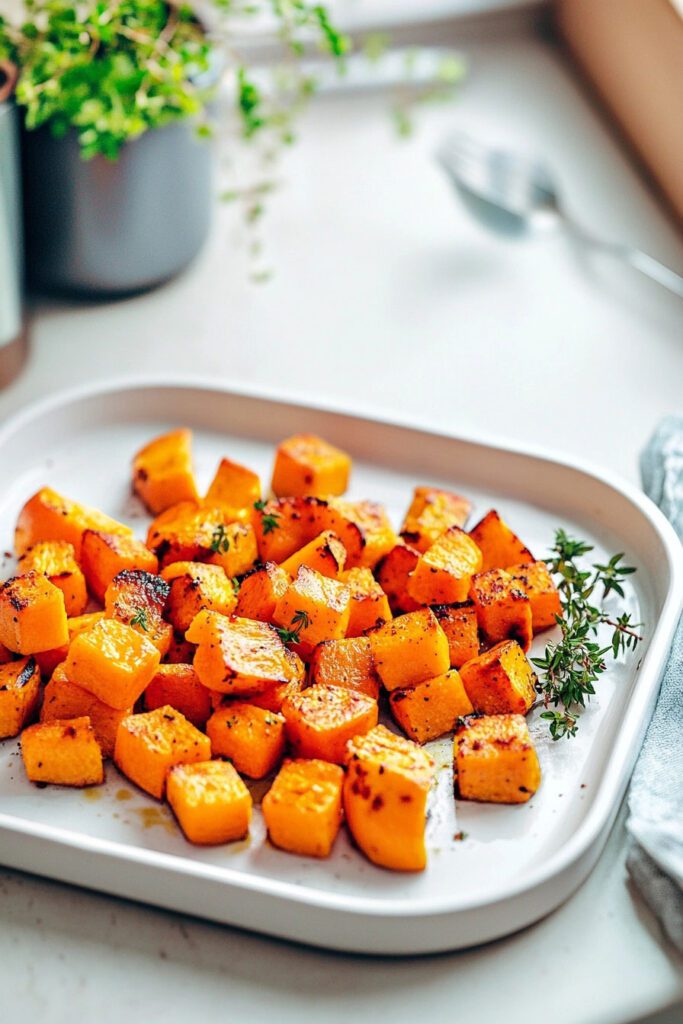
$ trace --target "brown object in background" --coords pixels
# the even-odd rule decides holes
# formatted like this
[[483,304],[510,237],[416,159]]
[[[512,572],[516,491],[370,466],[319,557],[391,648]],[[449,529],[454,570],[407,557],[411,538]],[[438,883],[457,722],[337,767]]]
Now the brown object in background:
[[555,13],[558,29],[575,57],[628,138],[683,225],[683,4],[678,0],[557,0]]

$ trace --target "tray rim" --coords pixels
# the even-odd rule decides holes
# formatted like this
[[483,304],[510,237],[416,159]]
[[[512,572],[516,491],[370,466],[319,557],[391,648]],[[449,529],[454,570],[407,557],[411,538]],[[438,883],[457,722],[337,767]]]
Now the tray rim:
[[22,835],[86,853],[103,855],[168,871],[218,881],[233,888],[276,897],[307,907],[330,910],[347,915],[420,918],[448,916],[514,900],[541,888],[591,854],[591,848],[612,823],[637,754],[628,756],[635,733],[644,732],[641,714],[653,708],[669,648],[683,603],[683,548],[672,526],[650,498],[619,475],[585,460],[557,454],[544,446],[517,444],[485,432],[456,433],[427,420],[405,419],[374,412],[351,402],[338,407],[288,391],[237,382],[216,381],[205,376],[165,374],[160,377],[126,375],[63,389],[38,399],[9,417],[0,428],[0,453],[11,438],[40,417],[94,398],[129,392],[172,389],[210,391],[222,396],[264,401],[426,434],[465,444],[477,445],[509,454],[550,462],[562,469],[582,473],[607,486],[634,505],[656,533],[667,559],[669,585],[659,618],[637,673],[655,676],[648,687],[637,687],[625,711],[625,726],[618,735],[591,806],[575,833],[543,864],[526,873],[522,881],[492,890],[486,897],[420,898],[357,896],[314,889],[264,875],[249,875],[227,866],[216,867],[173,854],[167,854],[30,821],[0,811],[0,831]]

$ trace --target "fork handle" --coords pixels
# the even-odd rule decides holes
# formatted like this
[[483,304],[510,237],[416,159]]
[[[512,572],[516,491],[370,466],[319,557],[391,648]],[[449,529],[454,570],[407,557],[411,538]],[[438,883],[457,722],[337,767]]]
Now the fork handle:
[[643,251],[629,245],[607,242],[588,233],[581,227],[565,217],[565,225],[572,234],[583,242],[624,262],[677,295],[683,298],[683,277],[662,263]]

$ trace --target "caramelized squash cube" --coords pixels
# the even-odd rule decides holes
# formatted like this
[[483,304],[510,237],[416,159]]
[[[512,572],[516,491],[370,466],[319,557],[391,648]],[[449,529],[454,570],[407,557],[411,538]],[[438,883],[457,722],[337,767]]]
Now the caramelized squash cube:
[[379,698],[380,681],[376,671],[369,637],[362,636],[324,642],[316,646],[310,665],[310,680],[312,684],[328,684],[365,694],[375,700]]
[[252,799],[249,791],[231,763],[220,761],[208,761],[199,763],[177,765],[170,769],[167,779],[167,799],[187,839],[194,844],[205,845],[215,845],[243,839],[248,834],[252,810]]
[[447,638],[449,647],[451,667],[459,669],[465,662],[479,655],[479,644],[478,627],[476,611],[473,601],[469,600],[464,602],[433,606],[433,610]]
[[285,746],[285,720],[281,715],[247,703],[236,701],[225,701],[210,717],[206,727],[214,756],[222,756],[231,760],[238,772],[251,778],[258,779],[270,774],[282,759]]
[[103,618],[90,629],[79,634],[71,642],[64,669],[68,679],[92,693],[109,706],[120,710],[132,707],[156,673],[160,658],[159,651],[149,639],[131,627],[115,619]]
[[33,657],[0,664],[0,739],[16,736],[29,722],[37,709],[40,693],[40,671]]
[[306,496],[341,495],[347,490],[351,468],[351,457],[314,434],[297,434],[281,442],[277,449],[272,479],[272,490],[278,496]]
[[172,626],[162,618],[169,592],[169,584],[159,576],[135,569],[122,571],[111,581],[105,593],[105,616],[125,623],[144,635],[159,651],[161,658],[169,651],[173,633]]
[[344,764],[346,756],[346,743],[354,737],[366,733],[377,724],[378,714],[377,702],[367,695],[336,686],[317,684],[287,698],[282,704],[282,712],[286,721],[286,732],[289,743],[297,757],[317,758],[334,763]]
[[68,616],[77,616],[82,614],[87,604],[88,598],[85,577],[75,557],[73,545],[65,541],[41,541],[28,548],[18,561],[18,573],[23,575],[32,570],[44,575],[63,592],[66,612]]
[[93,612],[67,619],[68,642],[60,647],[43,652],[37,652],[34,657],[40,669],[41,674],[45,677],[50,677],[56,668],[65,661],[68,654],[69,645],[75,636],[91,627],[103,617],[104,612]]
[[97,697],[68,679],[63,665],[58,665],[45,689],[40,715],[40,722],[51,722],[57,720],[88,717],[103,757],[112,757],[119,724],[128,715],[132,713],[132,706],[122,709],[111,708]]
[[463,665],[459,671],[468,696],[475,710],[490,715],[514,713],[526,714],[535,700],[535,688],[536,676],[522,649],[516,641],[507,639]]
[[271,621],[277,602],[287,589],[291,581],[286,571],[272,561],[249,572],[242,580],[239,587],[235,612],[238,616],[267,622]]
[[62,591],[41,574],[32,570],[24,575],[11,578],[0,586],[0,643],[16,653],[28,655],[60,647],[68,642],[67,615]]
[[304,667],[298,656],[286,648],[275,629],[266,623],[235,617],[230,619],[212,612],[200,612],[187,633],[188,640],[199,643],[193,664],[202,684],[212,690],[237,696],[257,694],[277,684],[286,684],[303,679]]
[[170,646],[163,659],[164,663],[169,664],[192,664],[195,654],[195,645],[186,640],[183,632],[173,630]]
[[481,570],[481,554],[475,543],[471,539],[460,527],[455,526],[449,528],[420,558],[408,583],[408,591],[415,601],[425,604],[436,604],[462,602],[467,599],[472,575]]
[[479,628],[486,643],[491,645],[507,639],[515,639],[525,652],[530,648],[532,637],[532,616],[530,603],[526,594],[515,583],[509,573],[502,569],[492,569],[476,575],[472,579],[470,595],[475,605]]
[[454,777],[456,797],[465,800],[510,804],[524,803],[537,791],[541,780],[540,766],[524,717],[514,714],[469,717],[457,727],[454,743]]
[[235,522],[227,525],[218,530],[212,541],[212,552],[207,559],[209,563],[221,567],[229,578],[240,576],[252,569],[258,558],[258,551],[255,532],[250,523]]
[[24,730],[21,737],[21,753],[27,776],[33,783],[49,783],[66,786],[81,787],[102,784],[104,777],[102,753],[96,739],[88,717],[82,717],[35,724]]
[[178,711],[189,721],[198,728],[203,730],[211,713],[211,691],[204,687],[192,664],[162,664],[144,691],[145,710],[154,710],[165,705],[169,705]]
[[347,771],[343,789],[343,798],[346,821],[357,845],[372,862],[382,867],[404,871],[421,871],[426,865],[425,831],[427,798],[434,773],[434,762],[425,750],[409,740],[395,735],[380,725],[364,735],[354,739],[348,744]]
[[210,505],[222,505],[232,509],[250,509],[261,497],[261,486],[259,477],[252,470],[223,457],[206,494],[205,502]]
[[295,854],[324,858],[329,856],[341,825],[343,771],[340,767],[318,759],[306,760],[296,759],[285,762],[262,802],[262,809],[270,841],[279,848]]
[[131,715],[123,719],[118,728],[113,759],[121,772],[142,789],[159,799],[164,796],[167,774],[172,767],[178,764],[189,764],[211,760],[210,740],[171,706],[163,706],[152,711]]
[[391,611],[396,615],[417,610],[421,605],[411,597],[408,590],[409,580],[420,558],[420,553],[414,548],[400,541],[381,559],[375,568],[375,574],[378,581],[388,598]]
[[175,630],[183,633],[188,630],[193,620],[200,611],[206,609],[228,615],[234,611],[237,601],[234,585],[220,566],[194,562],[178,562],[170,565],[162,570],[161,577],[170,585],[166,605],[166,611],[169,619]]
[[556,617],[562,615],[562,608],[558,591],[545,562],[538,561],[512,566],[508,570],[514,582],[527,596],[530,602],[532,619],[532,627],[534,634],[557,625]]
[[319,572],[323,575],[333,579],[338,579],[346,560],[346,549],[335,533],[331,531],[325,531],[283,562],[281,568],[286,571],[289,577],[295,577],[300,566],[304,565]]
[[106,590],[114,577],[124,570],[141,570],[156,575],[158,571],[158,561],[155,555],[140,541],[131,536],[88,529],[83,534],[81,553],[81,563],[89,591],[97,601],[103,604]]
[[454,730],[458,718],[472,713],[473,709],[457,670],[451,669],[447,673],[425,681],[407,689],[393,690],[390,695],[390,709],[395,720],[410,739],[423,744]]
[[162,569],[175,562],[208,560],[218,547],[229,525],[249,513],[232,513],[224,507],[218,506],[198,505],[193,502],[185,501],[168,508],[153,521],[149,528],[146,542],[148,547],[156,556]]
[[261,693],[249,697],[249,703],[256,707],[279,714],[285,699],[299,692],[302,688],[304,681],[303,673],[301,678],[288,683],[278,684],[269,687]]
[[293,582],[276,604],[272,620],[279,626],[288,630],[296,630],[298,641],[313,646],[323,641],[345,637],[349,622],[351,598],[351,590],[344,584],[329,578],[306,566],[301,566]]
[[396,618],[368,634],[376,670],[385,688],[390,691],[399,688],[405,688],[447,672],[450,666],[449,648],[447,639],[431,609],[426,608]]
[[331,498],[326,502],[321,502],[316,509],[316,517],[324,529],[331,529],[337,534],[347,550],[347,568],[362,566],[372,569],[397,543],[397,537],[383,505],[373,501],[353,502],[338,498]]
[[326,503],[316,498],[296,497],[284,497],[261,502],[253,509],[251,520],[256,536],[259,557],[262,562],[282,563],[328,527],[318,524],[318,506],[326,506]]
[[133,488],[152,515],[157,515],[171,506],[183,501],[197,501],[198,497],[192,466],[192,432],[187,429],[178,429],[153,439],[136,453],[133,462]]
[[486,571],[493,568],[499,568],[506,569],[510,566],[520,563],[534,561],[533,555],[495,510],[490,510],[470,532],[470,536],[481,550],[483,559],[480,571]]
[[131,529],[97,510],[77,503],[59,494],[49,487],[44,487],[29,499],[20,512],[15,531],[15,548],[17,556],[21,556],[28,548],[41,541],[54,540],[66,541],[72,544],[76,559],[80,560],[83,533],[88,529],[105,531],[111,533],[133,536]]
[[357,567],[341,574],[340,578],[349,588],[351,593],[350,617],[347,632],[347,637],[357,637],[362,635],[365,631],[383,624],[392,618],[388,598],[380,585],[376,580],[369,569],[362,567]]
[[447,529],[454,526],[463,527],[471,511],[471,503],[464,497],[442,489],[421,486],[414,489],[414,496],[401,528],[401,536],[405,542],[422,553],[426,552]]

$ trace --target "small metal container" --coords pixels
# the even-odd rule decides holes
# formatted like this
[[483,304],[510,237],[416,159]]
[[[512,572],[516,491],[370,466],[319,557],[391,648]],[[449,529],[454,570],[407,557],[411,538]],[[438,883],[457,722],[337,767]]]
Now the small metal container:
[[21,289],[22,281],[21,200],[19,169],[17,117],[15,107],[9,102],[0,103],[0,387],[6,385],[15,377],[23,362],[26,348],[22,319]]

